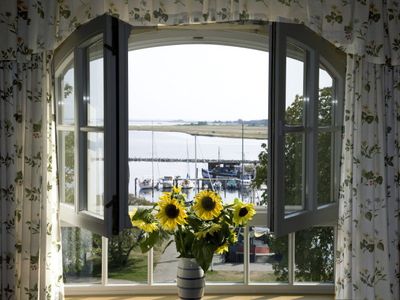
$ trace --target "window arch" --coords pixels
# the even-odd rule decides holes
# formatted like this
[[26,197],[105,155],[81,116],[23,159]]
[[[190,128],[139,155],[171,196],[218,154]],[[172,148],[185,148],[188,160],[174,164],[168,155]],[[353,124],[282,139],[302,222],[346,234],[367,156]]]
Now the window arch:
[[[133,28],[129,35],[130,26],[119,21],[111,21],[110,16],[102,16],[103,21],[95,20],[77,31],[56,50],[55,61],[57,88],[57,124],[61,191],[63,221],[87,228],[104,236],[108,236],[127,226],[128,196],[128,178],[133,176],[132,172],[128,176],[128,110],[127,55],[128,51],[164,45],[189,44],[212,44],[236,46],[269,52],[269,84],[270,88],[268,104],[268,144],[266,172],[260,178],[269,186],[264,198],[268,205],[258,207],[258,212],[251,225],[269,227],[278,236],[315,225],[332,224],[337,216],[335,201],[338,187],[338,172],[340,152],[340,137],[343,94],[344,55],[314,33],[300,25],[284,24],[255,24],[247,25],[215,24],[203,29],[204,25],[179,26],[155,28]],[[301,107],[300,114],[290,114],[291,99],[287,97],[287,64],[293,64],[299,67],[299,78],[303,83],[296,103]],[[103,74],[93,74],[103,81],[104,89],[103,94],[90,88],[91,63],[102,58]],[[63,117],[65,107],[63,101],[70,97],[68,84],[72,85],[71,79],[65,75],[69,72],[75,74],[72,89],[74,96],[74,119],[72,123]],[[107,166],[118,165],[111,175],[93,180],[99,173],[100,166],[89,167],[88,160],[98,161],[103,159],[107,161],[106,152],[112,159]],[[104,115],[103,124],[94,117],[99,110],[92,110],[99,98],[105,104],[116,103],[110,99],[120,99],[114,108],[100,110]],[[88,180],[92,180],[94,189],[107,186],[110,179],[115,193],[98,190],[105,196],[100,200],[88,192]],[[331,86],[320,86],[319,79],[323,75],[333,82]],[[73,139],[74,153],[66,151],[65,142]],[[321,175],[321,171],[328,169],[329,178]],[[96,44],[99,35],[107,42]],[[318,158],[324,155],[325,163],[321,165]],[[77,187],[77,191],[71,193],[71,186]],[[328,189],[330,196],[322,199]],[[89,97],[96,92],[97,100]],[[118,135],[118,141],[108,139]],[[119,150],[109,146],[119,144]],[[119,120],[118,126],[113,125],[114,120]],[[318,145],[321,140],[325,141],[323,146]]]

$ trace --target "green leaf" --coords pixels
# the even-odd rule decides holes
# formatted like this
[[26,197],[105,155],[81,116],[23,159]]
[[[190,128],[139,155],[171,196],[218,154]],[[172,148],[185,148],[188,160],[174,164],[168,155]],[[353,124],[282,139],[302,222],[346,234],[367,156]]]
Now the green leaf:
[[216,249],[215,245],[209,244],[202,245],[198,242],[194,242],[192,245],[192,250],[193,254],[196,259],[197,263],[201,266],[205,273],[207,271],[211,263],[214,253]]
[[143,254],[144,253],[150,250],[159,240],[159,231],[155,231],[151,233],[150,233],[147,238],[143,239],[140,243],[140,247]]
[[384,246],[382,242],[380,242],[377,244],[377,248],[383,251],[384,251]]

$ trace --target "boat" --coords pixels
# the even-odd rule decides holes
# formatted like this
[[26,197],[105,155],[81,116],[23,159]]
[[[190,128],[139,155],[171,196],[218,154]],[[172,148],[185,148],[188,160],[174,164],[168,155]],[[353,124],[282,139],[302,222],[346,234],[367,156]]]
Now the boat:
[[155,184],[154,186],[153,181],[151,178],[146,178],[142,180],[139,180],[139,185],[140,189],[150,189],[154,188]]
[[202,174],[203,178],[208,178],[227,177],[233,177],[237,178],[239,174],[239,171],[236,169],[226,166],[217,166],[213,168],[208,170],[202,168]]
[[173,176],[165,176],[161,178],[160,177],[158,184],[157,183],[157,188],[160,190],[171,189],[173,186]]
[[187,179],[183,179],[181,183],[181,188],[184,189],[190,189],[194,188],[194,184],[193,181],[189,180],[191,179],[185,178]]
[[237,184],[236,179],[230,179],[226,181],[226,189],[231,190],[237,189]]
[[243,175],[240,180],[240,183],[243,188],[248,188],[250,187],[252,182],[252,178],[251,175],[247,174],[245,175]]

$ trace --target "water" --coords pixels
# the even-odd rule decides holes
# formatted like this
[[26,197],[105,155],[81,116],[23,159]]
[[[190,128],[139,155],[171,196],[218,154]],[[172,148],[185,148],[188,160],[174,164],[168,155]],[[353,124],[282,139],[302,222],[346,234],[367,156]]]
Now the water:
[[[129,131],[129,158],[153,158],[156,160],[160,158],[177,159],[195,159],[195,146],[197,149],[197,157],[198,161],[211,159],[238,160],[242,160],[242,139],[238,138],[209,137],[203,136],[197,136],[196,141],[194,136],[185,133],[149,131]],[[140,191],[136,181],[146,178],[152,178],[152,162],[147,162],[129,161],[130,177],[129,192],[145,198],[151,201],[156,201],[162,192],[156,191]],[[153,162],[154,177],[155,181],[164,176],[169,176],[185,178],[188,176],[194,179],[196,175],[195,163],[191,162]],[[265,140],[247,139],[243,139],[245,160],[257,160],[261,149],[261,144],[266,142]],[[234,198],[239,196],[249,201],[262,195],[259,191],[236,191],[221,191],[221,195],[225,202],[231,202]],[[207,169],[207,163],[197,162],[198,178],[202,177],[201,172],[202,168]],[[193,189],[188,191],[188,199],[192,199],[194,193]]]

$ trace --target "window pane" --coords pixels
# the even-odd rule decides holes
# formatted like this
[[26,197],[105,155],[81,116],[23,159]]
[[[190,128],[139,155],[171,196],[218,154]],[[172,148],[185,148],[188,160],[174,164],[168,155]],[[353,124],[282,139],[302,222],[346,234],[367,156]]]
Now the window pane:
[[69,284],[86,284],[90,283],[95,284],[101,284],[101,250],[102,244],[100,236],[84,229],[76,227],[61,227],[63,261],[63,275],[64,283]]
[[287,236],[276,238],[269,234],[266,227],[250,227],[250,282],[287,282],[288,280],[288,240]]
[[88,211],[101,216],[104,214],[103,206],[104,190],[104,144],[103,133],[93,132],[89,132],[87,135],[87,144],[88,148],[87,153],[87,191],[88,195],[87,204],[87,209]]
[[333,125],[333,117],[332,119],[333,113],[333,80],[331,76],[323,69],[319,69],[319,91],[318,114],[318,122],[319,126],[329,126]]
[[308,230],[304,230],[296,232],[295,237],[295,280],[298,281],[325,282],[334,282],[334,232],[333,227],[315,227]]
[[75,148],[74,133],[73,131],[58,131],[58,141],[59,153],[58,157],[59,163],[60,188],[61,196],[61,201],[64,203],[73,205],[75,202],[75,161],[74,152]]
[[178,263],[178,258],[179,254],[176,250],[175,242],[172,242],[165,250],[165,247],[168,243],[168,241],[164,241],[161,245],[156,245],[153,249],[153,255],[154,263],[153,267],[154,273],[153,278],[154,276],[154,282],[159,283],[175,283],[176,279]]
[[87,117],[89,126],[102,126],[104,121],[104,91],[103,48],[103,41],[99,40],[88,48],[89,72],[89,96],[87,108]]
[[142,254],[137,241],[139,233],[139,229],[126,229],[117,236],[114,236],[108,240],[108,276],[110,284],[119,283],[147,283],[147,274],[148,270],[147,265],[147,254]]
[[318,200],[318,205],[327,204],[336,201],[333,199],[332,186],[332,170],[333,166],[332,155],[332,144],[333,142],[332,137],[332,133],[328,132],[318,132],[317,148],[318,152],[317,171],[317,180],[318,192],[317,196]]
[[304,101],[303,97],[304,93],[304,79],[305,57],[306,53],[305,50],[290,42],[287,45],[286,72],[286,104],[285,123],[288,125],[304,125]]
[[75,105],[74,100],[74,92],[75,94],[74,85],[74,67],[69,67],[61,77],[60,79],[60,90],[58,102],[58,124],[74,124]]
[[304,209],[304,171],[304,137],[303,133],[287,133],[285,136],[284,163],[284,180],[285,214],[289,214]]

